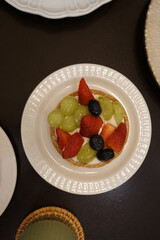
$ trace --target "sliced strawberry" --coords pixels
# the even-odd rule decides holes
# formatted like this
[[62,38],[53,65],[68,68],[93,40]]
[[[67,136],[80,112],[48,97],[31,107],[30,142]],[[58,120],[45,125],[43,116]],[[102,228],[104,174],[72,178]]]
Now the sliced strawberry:
[[79,85],[78,92],[79,103],[83,105],[88,105],[89,100],[94,99],[94,96],[93,96],[91,91],[85,81],[83,77],[80,81]]
[[113,132],[115,129],[116,128],[112,125],[108,123],[104,125],[100,134],[101,138],[102,137],[104,141],[104,146],[106,146],[106,144],[107,146],[106,141]]
[[78,132],[77,132],[73,134],[70,138],[67,144],[64,148],[62,152],[62,156],[64,159],[71,158],[75,156],[76,156],[80,149],[84,141],[84,140]]
[[92,115],[88,114],[88,115],[83,116],[81,120],[80,131],[80,133],[82,136],[90,138],[92,136],[96,134],[98,134],[100,128],[103,122],[101,118],[100,117],[96,117]]
[[68,142],[69,138],[70,140],[71,135],[64,131],[59,128],[57,128],[56,131],[57,136],[57,140],[58,146],[62,149],[65,147]]
[[115,130],[106,141],[107,146],[114,150],[116,152],[118,152],[122,150],[126,137],[127,130],[126,128],[126,124],[122,122],[121,122]]

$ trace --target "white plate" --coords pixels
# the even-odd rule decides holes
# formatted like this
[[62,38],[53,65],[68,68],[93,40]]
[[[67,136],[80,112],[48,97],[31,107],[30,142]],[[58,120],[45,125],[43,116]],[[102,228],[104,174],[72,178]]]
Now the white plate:
[[16,8],[22,11],[34,14],[37,14],[47,18],[56,19],[58,18],[71,17],[79,16],[87,14],[93,11],[104,4],[109,2],[112,0],[6,0],[6,2],[7,2]]
[[2,128],[0,126],[0,215],[2,215],[2,214],[7,207],[11,199],[15,188],[17,176],[17,167],[15,155],[13,148],[10,141],[8,137]]
[[[31,164],[41,177],[54,186],[65,191],[77,194],[95,194],[108,191],[117,187],[129,179],[138,169],[145,158],[150,144],[151,134],[151,124],[150,115],[146,103],[138,89],[126,77],[114,70],[103,66],[91,64],[78,64],[63,68],[53,73],[44,79],[35,89],[30,96],[25,106],[22,118],[21,131],[23,145],[27,156]],[[54,109],[64,96],[70,94],[78,89],[79,82],[82,76],[86,79],[86,81],[90,88],[101,90],[115,96],[123,105],[128,115],[130,128],[127,142],[123,151],[115,160],[103,167],[92,169],[74,166],[60,156],[53,146],[50,138],[49,127],[47,121],[47,117],[50,111]]]
[[154,76],[156,80],[160,87],[160,1],[158,0],[152,0],[149,6],[148,12],[147,13],[145,29],[145,43],[148,60],[150,66]]

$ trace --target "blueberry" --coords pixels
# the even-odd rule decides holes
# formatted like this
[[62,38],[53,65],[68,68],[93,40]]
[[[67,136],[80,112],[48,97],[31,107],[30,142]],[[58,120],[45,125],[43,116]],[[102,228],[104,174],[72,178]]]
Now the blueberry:
[[91,147],[91,148],[97,151],[101,150],[102,148],[103,150],[104,144],[103,138],[99,135],[93,135],[90,139],[89,143]]
[[114,157],[114,151],[112,149],[108,148],[101,150],[97,153],[97,158],[101,161],[108,161]]
[[99,116],[101,114],[102,110],[99,103],[96,99],[91,99],[88,104],[88,108],[91,114],[93,114],[95,116]]

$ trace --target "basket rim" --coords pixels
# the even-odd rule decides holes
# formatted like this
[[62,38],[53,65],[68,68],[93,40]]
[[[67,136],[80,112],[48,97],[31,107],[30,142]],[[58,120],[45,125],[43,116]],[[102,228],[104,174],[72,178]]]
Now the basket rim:
[[77,240],[84,240],[84,232],[81,224],[75,215],[73,214],[69,211],[63,208],[58,207],[54,206],[49,206],[47,207],[43,207],[32,212],[26,217],[23,220],[19,226],[16,233],[15,240],[19,240],[19,238],[22,232],[31,224],[38,221],[43,220],[46,218],[51,219],[57,219],[71,227],[72,229],[75,233],[77,237]]

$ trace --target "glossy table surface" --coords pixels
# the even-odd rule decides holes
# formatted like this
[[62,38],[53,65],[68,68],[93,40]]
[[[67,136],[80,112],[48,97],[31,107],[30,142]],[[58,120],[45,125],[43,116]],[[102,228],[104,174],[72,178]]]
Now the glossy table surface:
[[[17,166],[17,182],[13,196],[7,208],[0,218],[0,240],[14,240],[17,229],[22,220],[30,213],[39,208],[47,206],[55,206],[62,207],[72,212],[81,222],[87,240],[131,240],[150,239],[159,240],[160,189],[160,150],[159,146],[160,136],[159,124],[160,114],[160,93],[159,88],[150,70],[147,60],[144,41],[144,32],[146,15],[149,4],[149,0],[113,0],[87,15],[78,17],[53,20],[22,12],[14,8],[4,1],[0,1],[0,31],[1,35],[0,54],[0,66],[1,78],[0,99],[1,105],[0,124],[10,139],[16,154]],[[40,177],[30,164],[23,149],[20,130],[22,113],[27,99],[36,86],[47,76],[60,68],[76,63],[92,63],[104,65],[117,70],[131,80],[142,94],[149,108],[152,122],[152,138],[148,153],[141,167],[126,183],[111,191],[96,195],[76,195],[62,191],[52,186]]]

